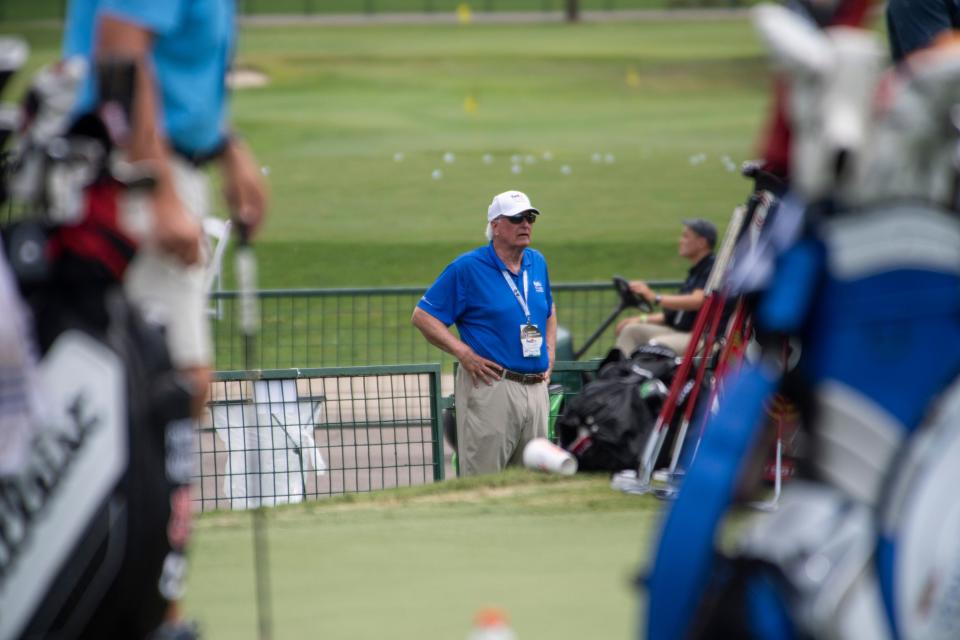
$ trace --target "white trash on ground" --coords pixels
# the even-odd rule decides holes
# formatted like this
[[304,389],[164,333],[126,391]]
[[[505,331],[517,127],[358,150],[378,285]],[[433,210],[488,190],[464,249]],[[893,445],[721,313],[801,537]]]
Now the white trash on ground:
[[527,443],[523,452],[523,463],[526,467],[563,475],[572,475],[576,473],[578,466],[576,458],[567,451],[556,445],[546,438],[536,438]]

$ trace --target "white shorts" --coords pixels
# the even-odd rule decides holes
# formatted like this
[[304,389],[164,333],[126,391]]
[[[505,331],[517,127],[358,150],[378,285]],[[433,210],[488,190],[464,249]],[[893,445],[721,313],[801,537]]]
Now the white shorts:
[[[210,330],[206,311],[207,297],[204,277],[209,253],[204,242],[201,247],[201,260],[197,265],[185,266],[176,258],[161,251],[149,241],[152,213],[148,199],[140,196],[126,198],[123,207],[125,228],[142,243],[126,274],[124,284],[128,296],[147,318],[166,327],[166,338],[173,364],[179,369],[210,366],[212,361]],[[176,190],[184,206],[201,222],[210,212],[210,197],[208,179],[203,171],[177,158],[172,158],[171,162]]]

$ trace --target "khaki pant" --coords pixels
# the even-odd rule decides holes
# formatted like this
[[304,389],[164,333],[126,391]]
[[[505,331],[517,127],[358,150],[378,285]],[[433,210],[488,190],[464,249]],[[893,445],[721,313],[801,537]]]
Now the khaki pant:
[[464,368],[460,367],[457,374],[455,392],[459,467],[461,476],[468,476],[495,473],[510,465],[521,465],[523,449],[530,440],[539,437],[546,437],[549,406],[547,383],[525,385],[505,379],[499,380],[490,385],[482,383],[475,387],[472,378]]
[[690,332],[680,332],[663,325],[639,322],[626,326],[617,337],[616,346],[624,355],[629,356],[639,347],[649,344],[656,344],[670,348],[680,356],[684,355],[691,336]]

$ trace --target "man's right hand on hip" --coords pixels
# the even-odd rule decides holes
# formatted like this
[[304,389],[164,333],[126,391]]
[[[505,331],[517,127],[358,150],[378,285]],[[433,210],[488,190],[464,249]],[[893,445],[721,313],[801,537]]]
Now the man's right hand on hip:
[[496,363],[486,359],[478,355],[470,348],[466,346],[466,350],[457,357],[461,366],[470,374],[475,386],[479,386],[480,382],[489,385],[501,378],[503,373],[503,368]]

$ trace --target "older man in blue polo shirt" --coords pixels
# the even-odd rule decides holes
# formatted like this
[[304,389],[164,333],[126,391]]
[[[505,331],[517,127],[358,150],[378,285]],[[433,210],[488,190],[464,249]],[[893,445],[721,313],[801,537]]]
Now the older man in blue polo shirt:
[[[476,475],[496,472],[508,465],[521,465],[523,448],[532,439],[545,436],[549,411],[547,388],[554,360],[557,322],[546,262],[542,254],[530,247],[533,226],[540,213],[520,191],[507,191],[496,196],[488,208],[486,232],[489,244],[462,255],[452,262],[423,296],[414,311],[412,321],[429,342],[458,358],[460,364],[455,387],[458,448],[461,475]],[[448,327],[456,324],[459,339]]]

